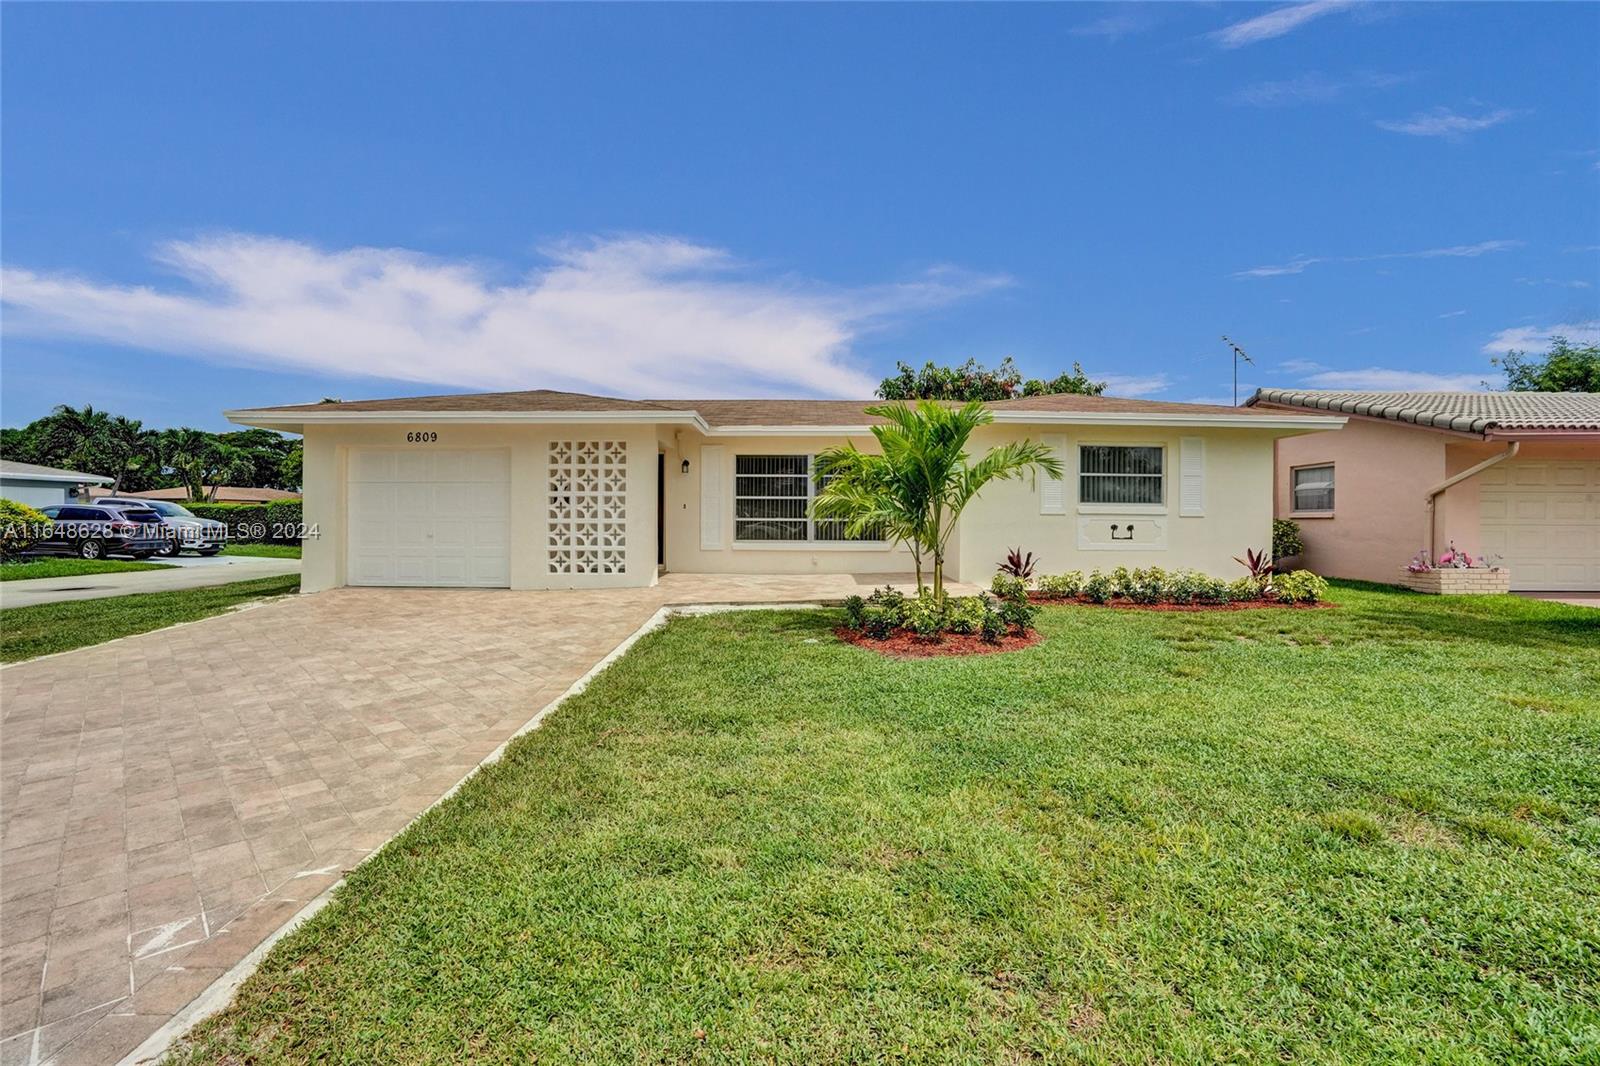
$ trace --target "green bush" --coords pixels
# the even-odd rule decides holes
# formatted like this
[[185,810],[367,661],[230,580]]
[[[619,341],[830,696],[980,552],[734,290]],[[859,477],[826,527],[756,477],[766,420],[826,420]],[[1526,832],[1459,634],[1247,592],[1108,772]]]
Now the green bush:
[[43,513],[28,505],[0,497],[0,556],[7,557],[23,552],[33,545],[51,523]]
[[1199,603],[1215,605],[1228,603],[1231,599],[1230,586],[1226,581],[1203,574],[1195,574],[1195,597]]
[[269,535],[275,542],[286,543],[299,543],[300,539],[296,533],[304,523],[303,510],[303,501],[299,498],[271,501],[266,506],[266,512],[269,529]]
[[866,634],[876,639],[887,639],[900,624],[898,613],[880,604],[868,603],[864,610],[862,628]]
[[950,632],[960,634],[971,634],[981,631],[987,607],[987,601],[980,596],[950,598],[947,602],[944,617],[944,627]]
[[303,506],[300,498],[262,503],[216,503],[194,502],[184,504],[195,516],[225,523],[228,527],[229,539],[237,543],[300,543],[300,538],[281,534],[294,532],[303,523]]
[[868,598],[868,605],[880,608],[892,622],[893,627],[899,627],[904,621],[907,599],[904,594],[887,585],[873,591]]
[[1300,528],[1297,522],[1285,519],[1276,519],[1272,525],[1272,555],[1274,559],[1282,559],[1302,555],[1304,548]]
[[1114,594],[1114,586],[1111,577],[1102,573],[1097,569],[1090,574],[1083,584],[1083,593],[1092,603],[1103,604],[1109,601]]
[[1020,600],[1025,602],[1027,598],[1027,585],[1023,579],[998,572],[991,581],[991,591],[999,600],[1006,601]]
[[1002,601],[999,607],[999,613],[1002,619],[1006,624],[1016,628],[1020,632],[1025,632],[1032,628],[1039,608],[1025,600],[1012,600]]
[[1273,591],[1278,600],[1291,603],[1299,602],[1312,603],[1325,599],[1329,587],[1327,581],[1309,570],[1297,570],[1287,574],[1277,575],[1273,582]]
[[1227,584],[1227,591],[1228,599],[1233,602],[1252,602],[1262,598],[1262,586],[1255,578],[1246,576]]
[[1134,580],[1132,572],[1126,566],[1117,566],[1109,576],[1111,584],[1112,597],[1130,597],[1133,590]]
[[1060,598],[1067,599],[1074,598],[1080,594],[1083,584],[1083,575],[1081,571],[1073,571],[1065,574],[1044,576],[1038,579],[1037,586],[1040,594],[1048,598]]
[[1180,605],[1189,605],[1197,600],[1200,589],[1197,579],[1201,576],[1192,571],[1185,570],[1178,573],[1167,583],[1166,598],[1169,602]]
[[936,637],[944,626],[944,614],[937,600],[930,594],[907,600],[904,609],[904,627],[924,638]]
[[980,625],[980,632],[983,640],[989,643],[998,643],[1000,639],[1006,632],[1007,624],[1005,617],[995,603],[986,599],[983,602],[983,612]]
[[1158,566],[1147,569],[1135,569],[1127,579],[1125,595],[1136,604],[1155,604],[1161,602],[1169,593],[1172,576]]
[[858,595],[853,595],[846,598],[843,605],[845,614],[845,625],[852,630],[861,630],[864,626],[866,607],[866,600]]

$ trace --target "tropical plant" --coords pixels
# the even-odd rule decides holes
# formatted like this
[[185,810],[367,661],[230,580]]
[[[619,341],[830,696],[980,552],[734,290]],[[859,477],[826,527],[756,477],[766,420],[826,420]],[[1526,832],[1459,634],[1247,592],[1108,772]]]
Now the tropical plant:
[[1025,554],[1020,546],[1009,550],[1005,558],[997,567],[1001,573],[1015,577],[1025,582],[1031,579],[1036,566],[1036,561],[1032,551]]
[[845,614],[845,623],[847,627],[856,630],[861,630],[865,619],[866,600],[859,595],[851,595],[845,599],[843,606]]
[[81,409],[59,404],[48,418],[42,441],[71,470],[97,472],[93,468],[100,466],[104,458],[106,440],[110,431],[110,415],[87,404]]
[[1046,598],[1059,599],[1070,599],[1080,594],[1083,584],[1083,575],[1081,571],[1074,571],[1059,575],[1045,575],[1038,579],[1037,586],[1039,593]]
[[1227,592],[1228,600],[1234,602],[1252,602],[1262,598],[1262,585],[1253,577],[1244,577],[1227,584]]
[[1092,603],[1101,604],[1109,602],[1114,596],[1114,585],[1110,576],[1104,574],[1097,569],[1092,572],[1083,584],[1083,593]]
[[947,602],[944,614],[944,627],[950,632],[958,634],[971,634],[981,631],[987,608],[987,599],[981,596],[970,596],[966,597],[952,597]]
[[1245,567],[1252,578],[1264,585],[1270,582],[1274,569],[1274,563],[1272,558],[1266,550],[1247,549],[1245,558],[1234,557],[1234,561]]
[[994,575],[991,581],[990,590],[995,597],[1003,601],[1016,599],[1025,601],[1027,597],[1027,585],[1021,578],[1001,572]]
[[1291,603],[1302,602],[1308,603],[1317,602],[1326,598],[1329,586],[1326,580],[1309,570],[1298,570],[1278,576],[1274,581],[1272,592],[1278,600]]
[[871,428],[882,452],[875,462],[851,445],[829,450],[818,457],[817,496],[812,507],[816,517],[845,521],[847,535],[855,536],[882,525],[892,536],[921,548],[917,564],[920,588],[923,557],[932,560],[932,595],[942,604],[944,600],[944,569],[946,548],[963,511],[990,481],[1019,478],[1038,468],[1053,477],[1062,477],[1061,463],[1044,444],[1023,439],[994,447],[973,463],[964,450],[974,430],[993,421],[993,413],[976,401],[957,407],[922,400],[915,405],[894,403],[866,408],[866,413],[884,420]]
[[944,626],[944,613],[942,605],[938,599],[929,592],[906,601],[903,626],[921,638],[935,638]]
[[41,512],[28,505],[0,497],[0,556],[9,557],[27,550],[51,525],[50,520]]
[[1272,525],[1272,558],[1278,560],[1296,557],[1302,554],[1304,549],[1300,526],[1297,522],[1286,519],[1276,519]]

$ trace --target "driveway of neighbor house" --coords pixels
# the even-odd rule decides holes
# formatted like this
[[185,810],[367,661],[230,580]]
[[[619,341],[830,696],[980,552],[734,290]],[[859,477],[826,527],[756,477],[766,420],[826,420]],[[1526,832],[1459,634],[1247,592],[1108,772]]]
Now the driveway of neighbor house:
[[59,602],[205,587],[300,572],[301,560],[295,559],[230,556],[202,557],[182,556],[176,559],[160,560],[168,569],[14,581],[0,583],[0,609]]
[[667,576],[657,588],[574,592],[347,589],[284,599],[225,615],[0,669],[5,745],[0,760],[0,963],[0,1063],[113,1062],[133,1049],[311,900],[438,798],[665,604],[828,601],[866,590],[869,578]]
[[1588,592],[1522,592],[1514,594],[1527,598],[1546,600],[1576,606],[1595,608],[1600,608],[1600,593]]

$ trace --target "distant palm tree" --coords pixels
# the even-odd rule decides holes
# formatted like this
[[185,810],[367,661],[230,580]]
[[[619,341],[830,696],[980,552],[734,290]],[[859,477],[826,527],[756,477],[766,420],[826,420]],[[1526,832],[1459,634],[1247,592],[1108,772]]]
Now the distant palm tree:
[[973,430],[994,420],[992,412],[981,403],[971,402],[959,407],[925,400],[914,405],[895,403],[866,408],[866,413],[886,420],[871,429],[881,449],[881,457],[869,458],[849,444],[818,455],[818,490],[813,513],[845,521],[852,535],[880,523],[892,536],[914,546],[920,590],[923,555],[932,559],[934,597],[943,602],[945,550],[963,510],[990,481],[1018,478],[1037,468],[1056,478],[1062,476],[1062,465],[1042,443],[1024,440],[993,447],[977,462],[969,462],[965,449]]
[[106,412],[97,410],[90,404],[79,410],[68,405],[58,405],[48,417],[44,437],[49,454],[70,469],[95,473],[94,469],[105,457],[110,430],[110,417]]
[[133,470],[154,458],[155,451],[152,434],[144,431],[140,421],[120,416],[113,416],[108,421],[105,432],[104,451],[108,461],[106,472],[115,478],[111,492],[116,493],[123,491],[123,482]]

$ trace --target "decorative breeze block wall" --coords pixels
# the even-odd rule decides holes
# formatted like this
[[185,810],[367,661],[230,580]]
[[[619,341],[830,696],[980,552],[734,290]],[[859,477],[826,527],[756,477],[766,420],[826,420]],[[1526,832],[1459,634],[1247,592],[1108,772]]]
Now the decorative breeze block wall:
[[550,574],[621,574],[626,572],[627,445],[625,441],[553,441],[549,442],[547,537],[547,569]]

